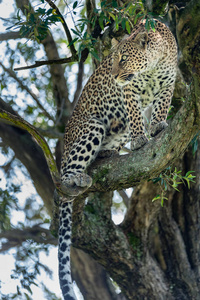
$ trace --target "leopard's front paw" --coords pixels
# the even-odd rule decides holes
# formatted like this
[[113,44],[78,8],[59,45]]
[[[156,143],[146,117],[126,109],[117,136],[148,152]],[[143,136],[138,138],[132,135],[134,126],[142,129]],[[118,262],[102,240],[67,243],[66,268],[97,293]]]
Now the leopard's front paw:
[[147,143],[148,143],[148,139],[145,135],[141,135],[135,138],[134,139],[131,144],[131,150],[136,150],[142,147]]
[[165,129],[168,125],[165,121],[163,121],[161,122],[156,124],[150,125],[150,134],[153,138],[155,136],[160,132]]
[[114,155],[119,155],[119,152],[116,150],[100,150],[98,154],[97,158],[106,158],[110,157]]

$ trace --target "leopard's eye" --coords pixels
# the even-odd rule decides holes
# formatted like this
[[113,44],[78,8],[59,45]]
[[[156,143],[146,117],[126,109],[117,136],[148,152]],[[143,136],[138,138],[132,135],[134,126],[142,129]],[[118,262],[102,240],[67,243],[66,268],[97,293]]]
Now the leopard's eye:
[[125,61],[127,58],[127,56],[126,55],[122,55],[121,60],[121,62]]

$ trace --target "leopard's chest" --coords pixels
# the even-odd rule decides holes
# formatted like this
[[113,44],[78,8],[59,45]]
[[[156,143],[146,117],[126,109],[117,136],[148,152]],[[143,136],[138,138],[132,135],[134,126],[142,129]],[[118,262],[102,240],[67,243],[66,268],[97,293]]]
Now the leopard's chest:
[[173,78],[170,76],[169,72],[161,69],[156,69],[158,70],[154,70],[151,72],[147,72],[139,74],[138,75],[132,83],[132,89],[134,94],[137,94],[139,102],[140,102],[142,111],[144,109],[153,103],[155,96],[156,95],[161,91],[163,87],[168,85]]

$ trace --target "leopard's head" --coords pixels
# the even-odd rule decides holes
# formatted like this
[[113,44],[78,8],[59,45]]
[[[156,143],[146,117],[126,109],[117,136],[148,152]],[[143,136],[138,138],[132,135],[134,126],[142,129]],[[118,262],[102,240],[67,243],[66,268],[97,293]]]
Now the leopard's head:
[[134,38],[130,37],[124,40],[119,43],[115,40],[112,41],[113,46],[114,50],[112,56],[113,61],[112,68],[112,74],[118,84],[122,86],[128,84],[132,80],[134,76],[146,70],[148,66],[148,59],[149,61],[147,50],[148,36],[146,31],[140,33]]

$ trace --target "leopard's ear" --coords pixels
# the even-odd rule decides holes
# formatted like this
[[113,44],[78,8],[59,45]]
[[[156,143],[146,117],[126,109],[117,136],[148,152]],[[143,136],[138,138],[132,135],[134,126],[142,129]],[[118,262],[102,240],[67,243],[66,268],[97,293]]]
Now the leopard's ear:
[[145,50],[147,45],[148,39],[148,35],[146,31],[144,32],[142,32],[138,33],[134,40],[134,42],[140,45],[142,49],[143,49]]
[[115,38],[112,38],[111,42],[112,48],[116,47],[119,43]]

